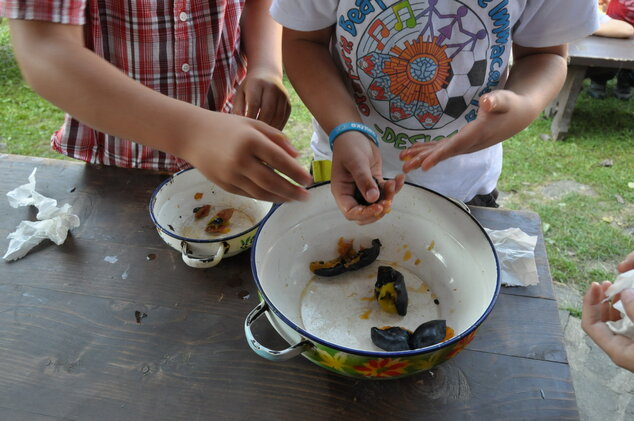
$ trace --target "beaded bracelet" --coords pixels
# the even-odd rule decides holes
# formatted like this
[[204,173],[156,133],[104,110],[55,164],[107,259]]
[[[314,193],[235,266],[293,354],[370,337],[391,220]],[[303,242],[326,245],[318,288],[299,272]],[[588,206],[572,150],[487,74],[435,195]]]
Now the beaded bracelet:
[[378,138],[376,134],[371,128],[364,124],[356,122],[348,122],[339,125],[334,128],[330,133],[329,138],[329,142],[331,150],[333,150],[334,142],[338,136],[346,132],[351,131],[357,131],[363,134],[375,143],[378,148],[379,144]]

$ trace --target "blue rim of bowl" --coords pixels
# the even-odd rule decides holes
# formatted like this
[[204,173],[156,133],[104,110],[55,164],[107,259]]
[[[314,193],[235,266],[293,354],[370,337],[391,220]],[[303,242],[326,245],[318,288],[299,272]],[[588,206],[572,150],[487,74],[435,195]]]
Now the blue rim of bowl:
[[[282,204],[276,204],[262,220],[253,242],[250,259],[252,274],[260,295],[268,305],[270,310],[287,325],[303,337],[327,347],[354,355],[376,358],[408,357],[433,352],[453,345],[469,335],[477,329],[488,316],[492,310],[498,298],[501,286],[501,273],[499,261],[494,245],[485,230],[472,214],[466,210],[457,202],[431,189],[406,182],[407,185],[427,191],[442,198],[468,215],[484,235],[491,248],[496,265],[497,278],[495,291],[487,308],[477,321],[462,333],[444,342],[426,347],[407,351],[368,351],[345,347],[325,340],[301,328],[291,321],[281,312],[275,306],[263,290],[256,269],[255,258],[260,232],[266,222]],[[307,189],[313,189],[331,183],[327,181],[312,185]]]
[[[162,226],[158,221],[154,214],[153,210],[154,204],[156,200],[156,196],[165,185],[174,180],[176,176],[196,168],[191,167],[177,172],[166,179],[154,190],[151,196],[148,207],[151,219],[156,227],[158,228],[167,235],[173,238],[191,243],[210,243],[226,241],[242,236],[258,228],[271,211],[275,208],[276,204],[271,202],[271,207],[266,216],[255,224],[239,233],[228,236],[219,237],[214,239],[194,239],[181,236]],[[216,188],[221,189],[220,187],[214,185]]]

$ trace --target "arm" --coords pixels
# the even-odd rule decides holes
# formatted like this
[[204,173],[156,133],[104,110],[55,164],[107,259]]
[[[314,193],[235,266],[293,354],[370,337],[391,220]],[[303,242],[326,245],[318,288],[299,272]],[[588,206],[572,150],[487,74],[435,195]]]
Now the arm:
[[[353,99],[349,93],[329,51],[329,44],[335,28],[331,27],[317,31],[305,32],[296,31],[285,28],[283,39],[284,62],[288,76],[300,97],[327,134],[338,125],[347,122],[362,122]],[[381,154],[378,148],[362,134],[350,131],[340,135],[334,144],[331,189],[339,208],[346,217],[361,224],[371,223],[377,220],[390,210],[391,202],[395,194],[403,185],[404,177],[400,176],[393,180],[382,182]],[[377,201],[380,193],[373,178],[379,180],[385,199],[369,206],[362,206],[352,197],[356,185],[369,203]]]
[[567,45],[542,48],[529,48],[513,44],[514,61],[505,88],[480,96],[480,106],[476,120],[467,124],[453,137],[434,142],[417,144],[401,152],[401,158],[406,161],[403,167],[405,173],[419,167],[427,171],[441,161],[456,155],[475,152],[498,143],[511,137],[528,126],[541,112],[557,94],[563,85],[567,70],[566,58],[567,52]]
[[246,77],[239,87],[235,97],[233,113],[259,119],[281,130],[285,125],[290,115],[291,109],[289,96],[283,84],[282,56],[281,51],[282,27],[273,20],[268,11],[271,2],[260,0],[248,0],[245,5],[241,23],[241,40],[248,63],[248,68]]
[[[604,322],[611,320],[616,320],[620,319],[620,313],[612,308],[609,302],[602,303],[606,291],[612,283],[606,281],[601,284],[592,283],[584,298],[582,314],[582,327],[595,343],[600,346],[613,361],[617,365],[634,372],[634,341],[624,336],[614,334]],[[620,295],[620,299],[629,318],[634,321],[634,290],[630,289],[623,291]],[[634,269],[634,252],[632,252],[616,267],[621,273]]]
[[187,103],[170,98],[142,85],[84,47],[82,27],[37,21],[10,20],[10,29],[16,58],[26,81],[40,95],[84,123],[98,130],[129,139],[185,159],[227,191],[273,201],[281,201],[304,198],[308,194],[305,190],[288,182],[273,172],[271,167],[279,170],[302,184],[308,183],[310,177],[293,158],[297,155],[282,133],[261,122],[206,110]]
[[634,36],[634,27],[627,22],[621,20],[615,19],[610,19],[602,23],[598,29],[592,34],[598,36],[616,38],[629,38]]

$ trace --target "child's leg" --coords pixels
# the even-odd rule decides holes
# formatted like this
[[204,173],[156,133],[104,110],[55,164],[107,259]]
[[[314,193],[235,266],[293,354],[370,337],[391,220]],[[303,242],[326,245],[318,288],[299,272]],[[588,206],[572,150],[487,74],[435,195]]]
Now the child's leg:
[[617,98],[623,100],[628,100],[632,95],[632,87],[634,84],[634,71],[628,70],[623,69],[618,72],[617,78],[617,82],[616,87],[614,93]]
[[592,97],[598,99],[603,99],[607,97],[607,82],[614,77],[617,73],[617,69],[607,68],[588,68],[586,75],[591,81],[590,86],[588,89],[588,94]]
[[469,206],[478,206],[494,208],[498,208],[499,206],[496,201],[499,194],[498,190],[494,189],[491,193],[487,194],[476,195],[472,200],[466,203]]

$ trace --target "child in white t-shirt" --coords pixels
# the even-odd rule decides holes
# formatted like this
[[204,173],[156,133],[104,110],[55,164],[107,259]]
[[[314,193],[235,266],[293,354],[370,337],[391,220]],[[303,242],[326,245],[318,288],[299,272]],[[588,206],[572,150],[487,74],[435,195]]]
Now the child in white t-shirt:
[[[501,142],[528,126],[559,91],[566,75],[566,43],[592,33],[597,27],[596,0],[481,0],[470,2],[451,0],[273,0],[271,15],[285,27],[283,46],[286,71],[295,88],[317,121],[312,141],[315,160],[332,160],[332,191],[340,209],[347,218],[362,223],[373,222],[389,211],[392,199],[403,183],[404,173],[409,181],[466,202],[493,195],[502,166]],[[363,206],[352,196],[356,185],[371,205]],[[381,201],[375,179],[394,178],[380,183],[384,194]],[[509,73],[510,52],[515,63]]]

